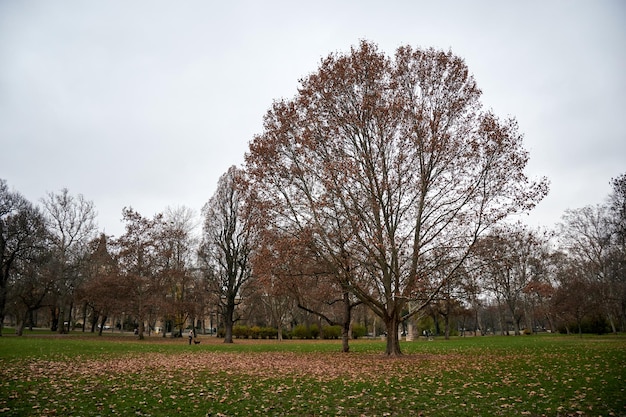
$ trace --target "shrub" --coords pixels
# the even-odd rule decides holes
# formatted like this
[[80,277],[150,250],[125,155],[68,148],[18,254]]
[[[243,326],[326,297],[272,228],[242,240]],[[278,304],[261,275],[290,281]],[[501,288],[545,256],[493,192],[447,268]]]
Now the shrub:
[[260,337],[264,339],[272,339],[277,338],[278,332],[278,330],[274,328],[270,327],[261,327],[259,333]]
[[319,337],[320,333],[319,327],[315,324],[314,324],[309,327],[309,331],[311,338],[316,339]]
[[338,339],[341,335],[342,331],[342,327],[338,325],[335,325],[331,326],[323,326],[322,329],[322,337],[325,339]]
[[260,330],[261,330],[259,326],[253,326],[248,328],[248,334],[250,338],[254,339],[258,339],[260,336]]
[[232,333],[233,337],[238,338],[247,338],[251,335],[250,329],[248,326],[240,325],[234,325],[233,328]]
[[351,332],[352,332],[352,336],[355,340],[356,339],[360,337],[364,337],[367,333],[367,329],[365,326],[357,324],[353,324]]
[[307,339],[311,338],[311,335],[309,329],[304,325],[298,325],[293,328],[292,332],[292,336],[295,338],[303,339]]

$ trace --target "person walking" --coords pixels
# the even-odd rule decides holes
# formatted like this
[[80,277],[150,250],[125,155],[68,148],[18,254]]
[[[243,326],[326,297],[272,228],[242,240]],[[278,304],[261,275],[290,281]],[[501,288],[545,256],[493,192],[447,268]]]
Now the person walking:
[[193,344],[192,343],[192,341],[195,335],[194,333],[194,329],[192,327],[189,331],[188,337],[189,339],[189,345]]

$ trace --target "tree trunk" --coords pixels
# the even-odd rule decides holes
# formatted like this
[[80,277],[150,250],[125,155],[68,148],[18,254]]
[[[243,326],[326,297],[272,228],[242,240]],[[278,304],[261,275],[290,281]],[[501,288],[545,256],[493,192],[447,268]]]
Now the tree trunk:
[[522,320],[522,316],[518,315],[519,316],[513,316],[515,327],[515,336],[517,336],[521,335],[520,326],[520,324]]
[[444,318],[444,336],[445,340],[449,340],[450,336],[450,322],[449,315],[448,313],[443,316]]
[[346,353],[349,352],[349,337],[350,333],[351,313],[352,307],[351,309],[349,294],[346,290],[343,295],[344,311],[343,319],[342,336],[342,352]]
[[30,310],[26,310],[22,315],[22,316],[18,318],[18,321],[16,329],[16,335],[18,336],[22,336],[27,318]]
[[138,335],[140,340],[144,340],[145,338],[145,325],[144,321],[145,321],[143,316],[142,314],[139,318],[138,322]]
[[82,311],[82,332],[84,333],[86,328],[87,314],[87,307],[88,309],[87,303],[84,303]]
[[0,277],[0,336],[2,336],[3,329],[5,316],[6,298],[6,294],[7,292],[6,288],[6,284],[8,277],[8,272],[6,277],[4,271],[0,271],[3,274]]
[[16,331],[16,335],[19,336],[23,336],[24,326],[25,328],[25,322],[24,320],[20,320],[17,325]]
[[233,343],[233,335],[232,335],[234,320],[233,321],[234,309],[234,299],[232,303],[229,301],[225,308],[224,321],[225,330],[225,334],[224,343]]
[[102,318],[99,329],[98,335],[101,336],[107,319],[107,315],[103,315]]
[[51,318],[50,323],[51,326],[50,329],[52,332],[56,332],[58,328],[58,311],[56,306],[51,306],[50,309],[50,314]]
[[92,311],[91,324],[91,333],[95,333],[95,330],[98,323],[99,314],[95,309]]
[[551,314],[547,314],[546,317],[548,321],[548,324],[552,333],[556,333],[556,328]]
[[613,334],[616,334],[617,332],[614,319],[612,314],[610,312],[606,314]]
[[400,342],[398,334],[398,329],[400,322],[397,316],[390,317],[386,317],[385,322],[387,331],[386,342],[386,347],[385,354],[388,356],[398,356],[402,355],[400,347]]
[[67,333],[65,325],[65,309],[64,311],[65,306],[60,306],[59,308],[59,312],[57,326],[57,333],[59,334],[63,334]]
[[506,321],[504,317],[504,309],[500,306],[499,305],[498,313],[498,317],[500,328],[501,335],[508,335],[508,329],[506,329],[506,333],[505,334]]
[[68,334],[72,329],[73,331],[73,316],[74,304],[71,300],[68,315],[68,321],[67,319],[68,324],[66,330]]
[[476,336],[476,328],[480,331],[481,336],[487,335],[486,334],[486,328],[482,320],[482,318],[477,308],[476,317],[476,325],[477,327],[475,327],[474,335]]
[[29,311],[28,315],[29,325],[29,330],[32,331],[33,331],[33,327],[35,326],[34,313],[34,309],[31,308],[27,311]]

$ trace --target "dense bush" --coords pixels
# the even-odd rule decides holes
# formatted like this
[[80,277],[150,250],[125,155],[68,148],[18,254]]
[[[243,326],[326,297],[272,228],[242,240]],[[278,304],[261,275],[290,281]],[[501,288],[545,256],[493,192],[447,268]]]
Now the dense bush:
[[[319,338],[326,339],[337,339],[341,337],[342,333],[342,326],[338,325],[328,326],[322,326],[321,331],[316,323],[309,326],[301,324],[294,327],[291,331],[283,330],[282,335],[283,339],[315,339]],[[278,330],[272,327],[268,327],[241,325],[235,325],[233,328],[233,337],[241,339],[276,339],[278,336]],[[362,325],[356,324],[352,326],[352,338],[356,339],[366,336],[368,330]],[[219,328],[217,332],[217,337],[225,337],[225,332],[223,328]]]
[[311,337],[311,338],[316,339],[319,337],[320,333],[320,331],[318,325],[314,324],[313,324],[309,326],[309,330]]
[[364,325],[354,324],[352,327],[351,334],[352,332],[352,338],[356,339],[367,335],[367,329]]
[[322,338],[327,339],[337,339],[341,336],[342,332],[342,327],[338,325],[335,325],[331,326],[323,326],[322,329]]
[[233,337],[238,338],[246,338],[250,337],[251,333],[250,331],[250,327],[243,325],[235,325],[234,327],[233,325],[232,333]]
[[278,331],[276,328],[268,327],[261,327],[259,330],[259,337],[263,339],[274,339],[278,337]]
[[293,329],[291,333],[294,338],[305,339],[309,339],[311,338],[311,334],[308,327],[305,325],[298,325],[293,328]]
[[[253,326],[241,325],[233,326],[233,337],[238,338],[266,339],[273,339],[277,338],[278,334],[278,330],[276,328],[268,327]],[[223,335],[218,332],[218,336],[223,337]],[[283,332],[283,337],[285,334]]]

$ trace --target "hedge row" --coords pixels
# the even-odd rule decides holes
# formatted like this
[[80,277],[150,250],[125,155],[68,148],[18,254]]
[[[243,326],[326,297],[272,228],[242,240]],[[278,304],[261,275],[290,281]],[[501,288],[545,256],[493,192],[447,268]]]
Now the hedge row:
[[[233,327],[233,337],[238,338],[266,339],[276,339],[278,335],[278,330],[275,328],[267,327],[237,325]],[[285,335],[283,332],[283,338]]]
[[[290,331],[283,330],[282,335],[283,339],[289,339],[293,338],[300,339],[315,339],[319,338],[326,339],[337,339],[341,337],[342,331],[342,327],[338,325],[330,326],[322,326],[321,331],[317,325],[315,324],[309,326],[303,325],[297,325]],[[271,327],[267,327],[240,325],[235,325],[233,328],[233,337],[244,339],[276,339],[278,335],[278,329]],[[357,325],[353,325],[352,330],[352,338],[362,337],[366,335],[366,330],[365,326]],[[218,336],[223,338],[224,334],[224,329],[219,329]]]

